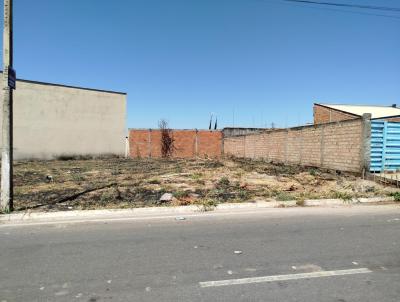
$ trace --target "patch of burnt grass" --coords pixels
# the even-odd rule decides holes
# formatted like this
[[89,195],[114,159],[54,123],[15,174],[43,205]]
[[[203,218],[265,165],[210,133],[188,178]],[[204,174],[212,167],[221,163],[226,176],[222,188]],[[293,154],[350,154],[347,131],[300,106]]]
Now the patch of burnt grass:
[[224,167],[224,163],[222,161],[218,160],[202,160],[198,162],[191,165],[193,168],[197,168],[212,169]]
[[147,183],[152,184],[161,184],[161,180],[157,178],[153,178],[147,181],[149,182]]
[[245,201],[249,199],[251,195],[251,192],[245,188],[240,187],[240,182],[231,182],[227,177],[223,177],[219,179],[215,186],[215,189],[209,191],[206,196],[210,197],[211,199],[216,200],[222,202],[236,201],[240,200],[241,201]]
[[288,165],[278,162],[272,162],[274,161],[269,162],[262,160],[258,160],[238,158],[231,159],[242,169],[247,172],[256,172],[265,174],[276,175],[293,175],[301,172],[305,170],[305,168],[298,166]]

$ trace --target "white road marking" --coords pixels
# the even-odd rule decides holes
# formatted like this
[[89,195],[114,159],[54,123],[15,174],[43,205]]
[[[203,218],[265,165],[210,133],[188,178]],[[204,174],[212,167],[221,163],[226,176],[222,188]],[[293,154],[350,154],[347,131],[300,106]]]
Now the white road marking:
[[372,273],[372,271],[367,268],[362,268],[358,269],[337,270],[331,271],[324,271],[307,273],[293,274],[279,275],[259,277],[247,278],[226,280],[214,281],[199,282],[199,285],[204,288],[205,287],[214,287],[223,286],[244,284],[259,283],[279,281],[283,281],[303,279],[316,278],[347,275],[360,274]]

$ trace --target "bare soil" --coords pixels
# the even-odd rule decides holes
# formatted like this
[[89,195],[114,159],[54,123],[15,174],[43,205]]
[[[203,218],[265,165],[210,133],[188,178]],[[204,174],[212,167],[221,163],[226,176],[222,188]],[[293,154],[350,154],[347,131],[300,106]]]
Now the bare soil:
[[[23,161],[15,163],[14,169],[15,199],[14,206],[16,211],[31,210],[44,211],[109,208],[125,208],[197,204],[206,208],[225,202],[245,202],[261,200],[298,200],[299,204],[306,199],[331,198],[340,198],[345,201],[354,197],[369,197],[393,194],[394,189],[371,181],[361,179],[355,175],[323,170],[241,159],[210,160],[206,159],[181,160],[143,159],[126,159],[110,158],[106,159],[38,161]],[[170,202],[160,202],[160,197],[165,193],[172,193],[174,197]]]

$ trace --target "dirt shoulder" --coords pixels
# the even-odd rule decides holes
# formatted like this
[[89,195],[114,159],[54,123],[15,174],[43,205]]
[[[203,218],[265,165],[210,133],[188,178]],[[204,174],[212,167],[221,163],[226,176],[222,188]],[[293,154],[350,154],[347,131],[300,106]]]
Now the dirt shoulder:
[[[37,161],[23,161],[15,163],[14,169],[15,199],[15,211],[21,211],[29,209],[37,211],[49,211],[112,208],[132,208],[139,207],[199,204],[205,207],[211,207],[219,203],[280,200],[278,201],[298,200],[300,205],[305,199],[339,198],[345,201],[355,197],[369,197],[390,195],[396,190],[368,180],[363,180],[355,175],[331,171],[240,159],[209,160],[205,159],[184,160],[138,159],[113,159]],[[163,193],[172,193],[173,199],[166,201],[159,201]]]

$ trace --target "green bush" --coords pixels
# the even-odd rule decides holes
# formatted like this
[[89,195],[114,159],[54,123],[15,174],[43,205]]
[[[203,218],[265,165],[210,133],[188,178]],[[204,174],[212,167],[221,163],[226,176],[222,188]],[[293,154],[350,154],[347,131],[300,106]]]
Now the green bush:
[[276,196],[276,200],[279,201],[287,201],[295,199],[289,194],[285,192],[279,192]]
[[396,191],[398,192],[393,192],[390,194],[394,199],[396,202],[400,202],[400,191]]
[[199,204],[201,210],[205,212],[214,210],[218,203],[216,200],[210,199],[203,199],[205,200],[201,200],[201,202]]
[[353,195],[347,192],[335,191],[334,191],[332,195],[333,195],[333,198],[340,199],[342,199],[344,201],[350,201],[353,197]]
[[219,189],[226,189],[230,186],[230,182],[228,178],[227,177],[223,177],[217,182],[216,187]]
[[173,194],[174,197],[178,199],[180,199],[188,197],[190,193],[189,191],[175,191]]

